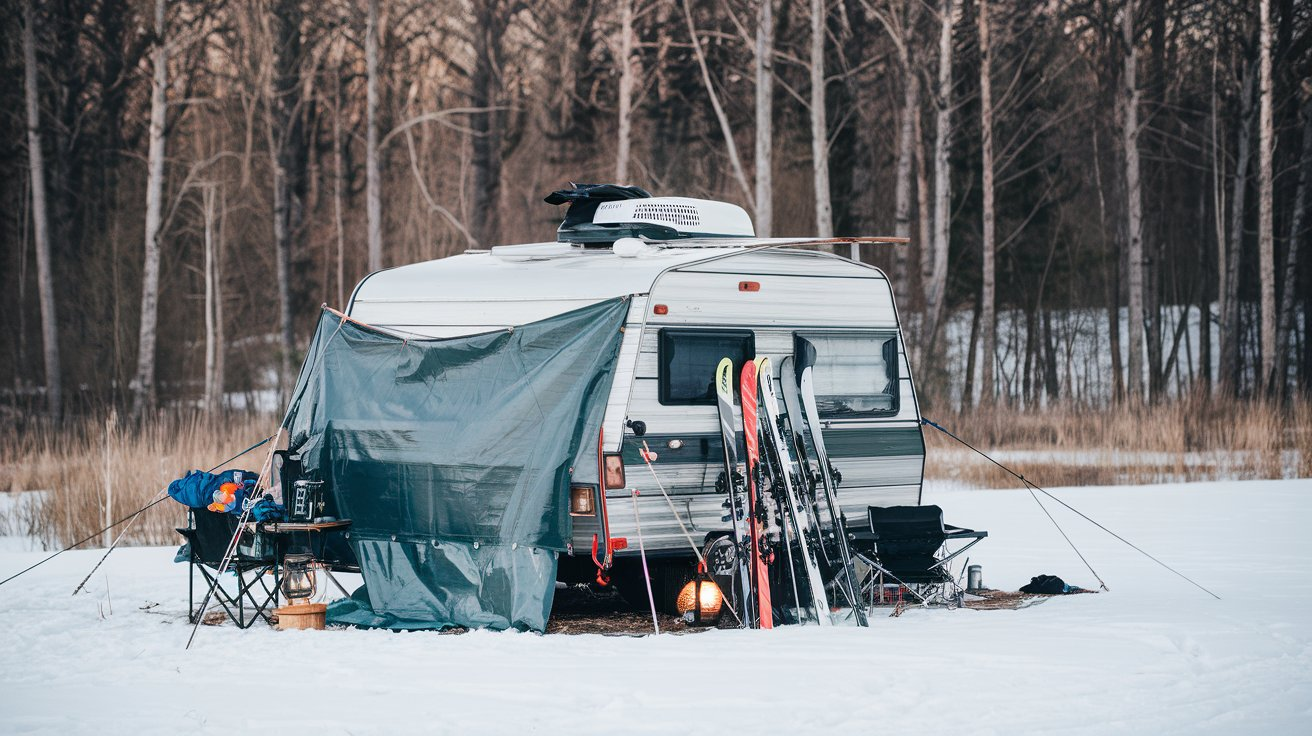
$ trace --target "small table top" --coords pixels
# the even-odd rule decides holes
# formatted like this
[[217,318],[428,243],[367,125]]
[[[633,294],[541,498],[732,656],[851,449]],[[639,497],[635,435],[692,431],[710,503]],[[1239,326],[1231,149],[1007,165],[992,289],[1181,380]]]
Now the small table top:
[[350,526],[352,522],[350,519],[338,519],[333,521],[313,522],[262,522],[256,524],[257,529],[262,532],[276,534],[294,532],[320,532],[337,530]]

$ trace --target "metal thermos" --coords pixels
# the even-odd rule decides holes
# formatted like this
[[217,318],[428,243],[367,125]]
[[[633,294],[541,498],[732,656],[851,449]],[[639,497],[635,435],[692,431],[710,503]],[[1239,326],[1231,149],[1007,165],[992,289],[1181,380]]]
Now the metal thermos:
[[968,565],[967,584],[967,591],[975,591],[983,588],[982,579],[982,565]]

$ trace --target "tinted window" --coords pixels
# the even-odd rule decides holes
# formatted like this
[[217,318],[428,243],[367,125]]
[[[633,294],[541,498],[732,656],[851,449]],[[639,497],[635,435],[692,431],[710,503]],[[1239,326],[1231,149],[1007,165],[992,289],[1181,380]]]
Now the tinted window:
[[734,361],[735,389],[738,375],[745,362],[755,357],[754,334],[747,330],[728,331],[665,329],[660,332],[659,349],[660,375],[660,403],[667,405],[712,405],[716,404],[715,373],[719,362],[727,356]]
[[834,418],[893,415],[897,413],[899,402],[896,335],[889,333],[799,333],[796,337],[805,339],[815,345],[817,356],[814,372],[814,384],[818,411],[823,418]]

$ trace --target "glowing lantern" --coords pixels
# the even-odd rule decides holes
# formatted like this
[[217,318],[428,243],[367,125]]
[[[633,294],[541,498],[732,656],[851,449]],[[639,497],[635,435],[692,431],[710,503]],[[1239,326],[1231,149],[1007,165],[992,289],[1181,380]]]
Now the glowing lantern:
[[723,595],[717,584],[703,571],[699,571],[698,575],[684,586],[676,601],[676,609],[685,622],[691,624],[714,624],[720,616],[723,604]]

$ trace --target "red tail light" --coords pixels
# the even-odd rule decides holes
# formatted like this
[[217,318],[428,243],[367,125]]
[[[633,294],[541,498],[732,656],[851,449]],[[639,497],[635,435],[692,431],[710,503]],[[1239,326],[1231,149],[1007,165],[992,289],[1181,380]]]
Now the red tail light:
[[621,455],[617,454],[606,454],[604,458],[604,484],[606,489],[621,489],[626,487],[626,482],[624,466]]

